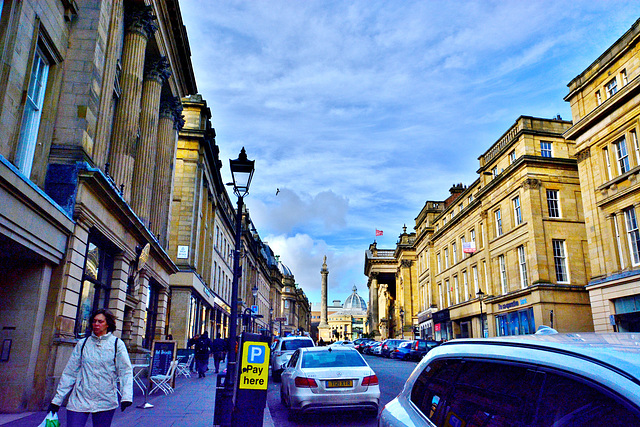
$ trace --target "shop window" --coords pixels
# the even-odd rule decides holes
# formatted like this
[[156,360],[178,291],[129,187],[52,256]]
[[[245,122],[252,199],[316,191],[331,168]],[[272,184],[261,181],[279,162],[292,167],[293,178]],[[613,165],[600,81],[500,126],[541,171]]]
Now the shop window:
[[528,309],[503,314],[495,316],[496,322],[496,326],[497,336],[523,335],[535,333],[535,320],[532,308],[526,308]]
[[108,307],[114,259],[113,252],[108,249],[107,245],[98,238],[94,237],[90,237],[87,249],[78,306],[78,310],[76,326],[76,336],[81,338],[91,334],[91,326],[89,322],[91,314],[95,309]]
[[147,308],[145,314],[146,331],[143,343],[144,348],[150,349],[152,342],[156,339],[155,337],[157,322],[159,287],[156,283],[150,282],[149,287],[149,291],[147,297]]

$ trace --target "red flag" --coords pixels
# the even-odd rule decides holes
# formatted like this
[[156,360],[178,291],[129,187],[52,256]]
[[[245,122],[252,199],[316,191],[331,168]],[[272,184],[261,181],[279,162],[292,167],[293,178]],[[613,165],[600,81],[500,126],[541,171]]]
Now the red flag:
[[382,236],[383,235],[383,231],[381,230],[376,229],[375,233],[377,233],[374,235],[378,236]]

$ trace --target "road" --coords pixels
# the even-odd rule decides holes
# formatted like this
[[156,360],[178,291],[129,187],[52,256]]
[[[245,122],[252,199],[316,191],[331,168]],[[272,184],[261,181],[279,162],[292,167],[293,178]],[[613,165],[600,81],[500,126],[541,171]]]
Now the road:
[[[287,411],[280,401],[280,383],[270,382],[268,388],[268,404],[275,426],[294,426],[298,425],[311,426],[333,426],[337,427],[348,426],[377,426],[377,420],[360,412],[337,412],[314,414],[302,417],[295,421],[289,421]],[[365,355],[365,358],[378,377],[381,391],[380,410],[400,392],[406,380],[416,366],[416,362],[407,362]]]

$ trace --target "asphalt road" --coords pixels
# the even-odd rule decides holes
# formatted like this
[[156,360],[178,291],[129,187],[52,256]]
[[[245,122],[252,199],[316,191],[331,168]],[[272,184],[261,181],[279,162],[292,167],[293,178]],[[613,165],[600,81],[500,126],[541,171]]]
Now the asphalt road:
[[[269,381],[267,400],[275,426],[294,426],[298,425],[311,426],[333,426],[337,427],[348,426],[377,426],[377,419],[361,412],[329,412],[304,416],[295,421],[289,421],[286,407],[280,401],[280,383]],[[394,399],[401,390],[406,380],[416,366],[416,362],[408,362],[365,355],[365,358],[378,377],[381,392],[380,407],[380,412],[385,404]]]

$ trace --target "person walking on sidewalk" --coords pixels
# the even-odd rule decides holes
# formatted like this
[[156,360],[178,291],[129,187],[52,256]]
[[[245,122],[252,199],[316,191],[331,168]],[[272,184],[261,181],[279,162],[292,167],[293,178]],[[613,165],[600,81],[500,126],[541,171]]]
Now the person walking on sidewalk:
[[220,361],[225,359],[225,350],[227,346],[225,340],[221,338],[221,334],[217,332],[217,337],[213,340],[212,344],[212,348],[214,359],[215,373],[219,372]]
[[195,352],[196,368],[198,372],[200,378],[204,378],[207,370],[208,372],[208,363],[210,355],[213,350],[211,341],[208,336],[208,332],[206,330],[195,342]]
[[118,402],[117,384],[119,380],[122,397],[120,405],[122,412],[133,403],[133,371],[125,343],[112,334],[116,329],[115,316],[107,309],[97,309],[90,318],[92,334],[77,343],[63,372],[56,393],[49,406],[49,412],[57,413],[66,396],[70,394],[67,406],[67,426],[72,427],[84,427],[91,414],[93,427],[110,427]]

